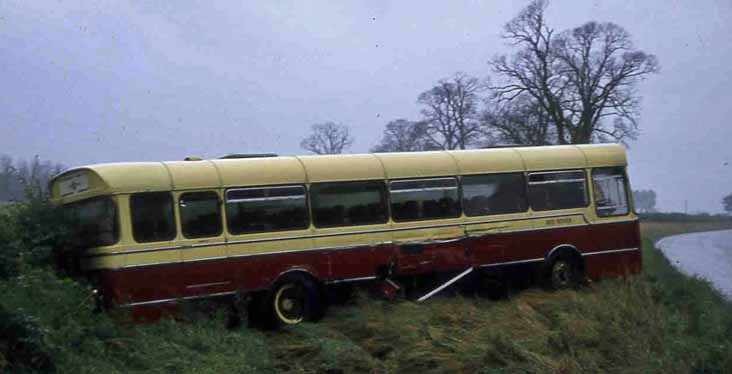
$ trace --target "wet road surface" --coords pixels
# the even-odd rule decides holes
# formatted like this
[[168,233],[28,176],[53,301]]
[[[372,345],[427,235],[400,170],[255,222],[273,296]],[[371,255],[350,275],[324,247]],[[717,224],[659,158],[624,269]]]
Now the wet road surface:
[[728,298],[732,300],[732,230],[685,234],[667,237],[658,241],[656,245],[679,270],[688,275],[694,275],[708,280]]

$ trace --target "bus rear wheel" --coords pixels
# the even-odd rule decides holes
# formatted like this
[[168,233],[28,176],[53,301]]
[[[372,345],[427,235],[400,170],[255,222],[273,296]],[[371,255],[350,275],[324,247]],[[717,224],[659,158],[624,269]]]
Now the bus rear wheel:
[[580,273],[578,265],[572,257],[568,256],[562,256],[555,259],[551,263],[548,274],[547,285],[552,289],[559,290],[575,288],[579,285]]
[[285,276],[277,282],[270,292],[269,303],[269,309],[276,325],[294,325],[306,321],[316,321],[323,317],[323,302],[321,293],[317,285],[313,280],[306,276],[298,274],[293,274]]

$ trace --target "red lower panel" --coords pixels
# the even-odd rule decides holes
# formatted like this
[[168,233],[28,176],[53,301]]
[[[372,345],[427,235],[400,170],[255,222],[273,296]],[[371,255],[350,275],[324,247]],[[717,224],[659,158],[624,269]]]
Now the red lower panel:
[[[414,274],[460,270],[473,266],[544,258],[551,249],[559,245],[570,244],[583,253],[640,247],[637,222],[625,223],[601,224],[552,230],[544,230],[497,234],[440,243],[410,244],[401,246],[385,245],[337,250],[307,251],[237,257],[225,259],[108,270],[99,272],[99,285],[106,298],[116,304],[124,304],[209,295],[229,292],[267,289],[285,272],[297,269],[306,271],[321,281],[339,280],[374,276],[379,268],[396,266],[397,274]],[[614,276],[641,271],[641,251],[620,252],[585,256],[586,270],[591,277]]]
[[439,272],[445,272],[463,270],[470,266],[470,261],[466,246],[466,240],[461,240],[459,241],[451,242],[440,244],[432,244],[429,246],[433,246],[433,267],[432,271]]
[[597,224],[589,226],[588,230],[590,241],[587,248],[584,252],[591,250],[596,251],[610,250],[628,248],[637,248],[641,246],[640,232],[638,220],[631,222],[613,223],[601,224]]
[[185,276],[183,263],[169,264],[99,271],[98,275],[99,287],[105,300],[118,304],[124,304],[147,301],[176,298],[184,295],[184,285],[189,282],[181,282],[180,279]]
[[376,268],[375,261],[376,257],[373,252],[387,251],[386,246],[372,247],[365,246],[340,250],[334,250],[328,251],[327,255],[330,266],[330,274],[324,272],[324,275],[331,279],[337,279],[358,278],[372,276]]
[[594,280],[598,280],[602,278],[626,276],[626,275],[640,273],[642,266],[642,260],[641,249],[633,251],[610,253],[587,256],[584,257],[585,264],[585,268],[587,276]]

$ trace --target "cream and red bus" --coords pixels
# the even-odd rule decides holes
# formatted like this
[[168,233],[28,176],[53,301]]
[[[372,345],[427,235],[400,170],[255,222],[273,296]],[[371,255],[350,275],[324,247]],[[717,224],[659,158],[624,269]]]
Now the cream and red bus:
[[440,287],[420,298],[424,300],[463,276],[522,265],[533,265],[552,287],[563,288],[580,280],[635,273],[641,270],[639,226],[632,204],[626,169],[626,152],[621,145],[601,144],[399,153],[241,158],[163,162],[109,163],[72,168],[51,181],[52,201],[67,208],[75,220],[77,248],[66,262],[92,278],[104,306],[130,308],[137,313],[174,305],[183,300],[251,294],[257,311],[270,315],[280,323],[294,323],[322,316],[323,290],[334,283],[376,281],[397,287],[401,279],[428,274],[456,275]]

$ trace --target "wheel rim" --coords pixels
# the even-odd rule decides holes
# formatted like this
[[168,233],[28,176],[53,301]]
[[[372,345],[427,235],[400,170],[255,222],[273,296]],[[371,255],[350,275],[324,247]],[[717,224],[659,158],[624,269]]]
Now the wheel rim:
[[295,324],[299,323],[303,320],[304,312],[304,297],[302,292],[302,288],[297,285],[292,283],[289,283],[282,286],[277,290],[274,301],[275,312],[280,320],[287,324]]
[[556,288],[567,288],[572,284],[573,280],[573,276],[571,267],[566,261],[562,260],[557,260],[552,268],[552,282]]

